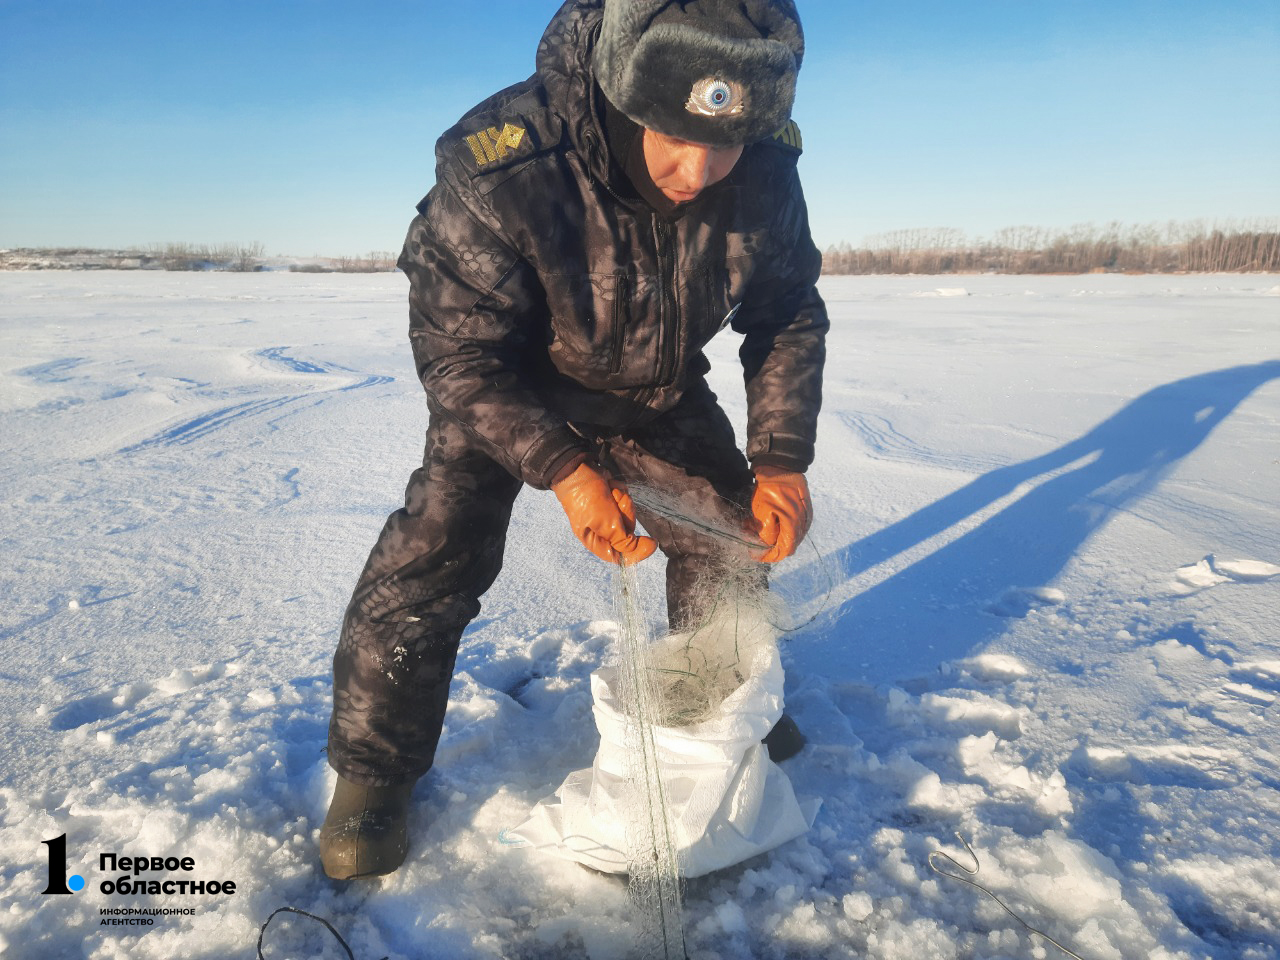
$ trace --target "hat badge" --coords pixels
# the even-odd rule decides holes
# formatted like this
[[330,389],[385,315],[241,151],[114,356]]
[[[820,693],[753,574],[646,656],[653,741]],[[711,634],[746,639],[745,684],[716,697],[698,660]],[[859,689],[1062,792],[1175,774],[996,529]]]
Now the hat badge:
[[744,108],[742,90],[739,84],[717,77],[708,77],[694,83],[686,105],[686,110],[695,114],[712,117],[730,116],[742,113]]

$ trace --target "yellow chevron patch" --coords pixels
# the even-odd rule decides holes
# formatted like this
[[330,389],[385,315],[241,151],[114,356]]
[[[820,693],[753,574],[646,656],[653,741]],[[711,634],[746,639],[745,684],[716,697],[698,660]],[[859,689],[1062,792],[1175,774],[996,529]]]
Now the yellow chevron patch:
[[788,120],[783,127],[773,134],[773,140],[781,145],[792,148],[798,153],[803,151],[803,143],[800,129],[794,120]]
[[465,140],[478,166],[482,168],[488,165],[505,159],[526,141],[526,132],[524,128],[519,127],[507,122],[500,131],[497,127],[492,127],[467,136]]

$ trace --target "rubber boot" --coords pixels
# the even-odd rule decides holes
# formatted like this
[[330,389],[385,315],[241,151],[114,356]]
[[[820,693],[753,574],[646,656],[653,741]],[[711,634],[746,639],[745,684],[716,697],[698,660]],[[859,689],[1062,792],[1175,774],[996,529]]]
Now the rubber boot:
[[772,729],[762,741],[766,747],[771,760],[776,763],[781,762],[794,756],[802,750],[807,741],[795,722],[788,714],[784,713]]
[[340,880],[388,874],[394,871],[404,862],[407,852],[407,822],[413,783],[390,786],[363,786],[352,783],[339,776],[331,803],[320,834],[319,845],[322,867],[329,877]]

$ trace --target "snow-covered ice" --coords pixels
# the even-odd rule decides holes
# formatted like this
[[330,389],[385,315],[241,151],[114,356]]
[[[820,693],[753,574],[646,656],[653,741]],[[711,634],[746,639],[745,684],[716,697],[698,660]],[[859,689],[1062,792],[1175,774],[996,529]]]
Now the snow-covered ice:
[[[973,845],[983,882],[1023,918],[1086,958],[1273,958],[1280,954],[1280,640],[1280,316],[1275,275],[1166,277],[880,277],[824,278],[833,325],[818,461],[811,474],[819,518],[810,545],[777,574],[779,591],[821,612],[784,642],[788,705],[811,744],[785,766],[798,794],[823,800],[807,835],[737,867],[688,882],[684,915],[691,958],[1020,958],[1058,955],[980,892],[929,870],[934,850],[969,862],[956,833]],[[416,790],[409,862],[385,880],[340,887],[321,878],[313,847],[332,781],[323,756],[332,652],[342,608],[369,546],[420,456],[425,407],[407,348],[403,276],[100,273],[0,274],[2,485],[0,865],[0,949],[7,958],[253,957],[260,926],[277,906],[294,906],[330,920],[360,958],[625,958],[631,929],[624,883],[500,841],[569,771],[590,765],[596,747],[587,680],[615,641],[608,570],[578,546],[551,495],[526,490],[516,508],[507,566],[465,638],[437,768]],[[147,872],[144,878],[234,881],[234,895],[106,895],[102,853],[194,859],[192,872]],[[339,945],[314,921],[281,914],[267,931],[266,957],[341,956]],[[738,423],[745,418],[733,336],[713,343],[714,386]],[[48,896],[48,840],[63,835],[79,893]],[[101,925],[101,910],[123,907],[194,909],[141,927]],[[640,569],[655,621],[662,616],[658,560]]]

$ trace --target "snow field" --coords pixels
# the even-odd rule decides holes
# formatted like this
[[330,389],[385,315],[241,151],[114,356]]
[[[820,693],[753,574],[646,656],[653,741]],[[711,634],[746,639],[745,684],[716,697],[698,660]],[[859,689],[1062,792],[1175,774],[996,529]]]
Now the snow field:
[[[684,903],[691,958],[1011,958],[1060,956],[981,893],[929,869],[935,850],[971,866],[957,833],[973,846],[982,882],[1027,921],[1090,960],[1139,957],[1262,960],[1280,955],[1280,900],[1273,878],[1279,832],[1280,520],[1275,512],[1280,328],[1272,277],[1089,277],[979,277],[951,278],[825,278],[833,322],[819,461],[810,473],[819,515],[812,543],[775,578],[803,624],[783,643],[788,705],[811,745],[784,766],[798,794],[824,801],[807,836],[737,867],[688,882]],[[250,956],[266,916],[288,904],[330,919],[360,958],[626,957],[631,917],[624,882],[502,844],[502,834],[596,751],[587,678],[615,644],[607,570],[580,550],[550,496],[527,491],[516,506],[506,568],[465,638],[437,767],[415,792],[410,861],[393,877],[342,887],[320,877],[313,845],[333,781],[323,756],[332,651],[342,607],[377,530],[419,457],[425,411],[406,346],[401,276],[0,274],[0,414],[4,421],[0,725],[0,939],[5,957],[161,958]],[[100,892],[99,852],[193,857],[196,878],[236,881],[233,897],[113,896]],[[282,914],[268,930],[266,957],[340,955],[319,924]],[[738,423],[745,417],[732,337],[713,343],[713,385]],[[80,894],[46,897],[46,840],[63,833]],[[145,929],[99,927],[101,907],[197,907]],[[659,620],[660,566],[654,560],[638,571]]]

